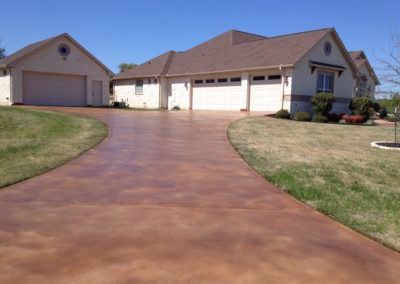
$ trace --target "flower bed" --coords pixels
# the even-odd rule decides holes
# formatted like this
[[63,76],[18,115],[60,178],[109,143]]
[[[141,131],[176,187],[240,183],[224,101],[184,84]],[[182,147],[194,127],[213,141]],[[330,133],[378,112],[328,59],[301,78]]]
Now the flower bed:
[[362,124],[363,122],[363,118],[364,120],[363,116],[359,115],[344,115],[342,119],[345,120],[346,123],[351,124]]

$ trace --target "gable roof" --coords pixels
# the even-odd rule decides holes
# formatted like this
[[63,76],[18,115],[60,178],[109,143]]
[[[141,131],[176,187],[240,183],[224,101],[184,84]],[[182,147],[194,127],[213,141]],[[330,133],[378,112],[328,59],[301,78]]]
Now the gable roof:
[[376,85],[380,85],[379,79],[377,77],[365,54],[363,50],[358,50],[360,51],[350,51],[349,54],[354,63],[358,70],[359,70],[362,65],[365,64],[370,74],[374,80]]
[[[132,69],[117,75],[112,78],[113,80],[144,77],[149,76],[161,76],[159,75],[172,76],[207,73],[256,69],[277,67],[281,66],[288,67],[293,66],[324,37],[332,32],[335,37],[339,37],[333,28],[326,28],[318,30],[297,33],[273,37],[267,37],[234,30],[230,30],[201,44],[183,52],[177,52],[171,51],[144,63]],[[357,71],[339,38],[338,40],[351,67],[355,73]]]
[[67,33],[65,33],[31,44],[0,60],[0,68],[7,69],[5,68],[11,67],[17,62],[23,59],[28,56],[33,54],[39,51],[53,42],[64,37],[66,38],[79,48],[83,52],[88,56],[94,61],[110,75],[113,75],[113,72],[109,69],[88,51],[75,40]]

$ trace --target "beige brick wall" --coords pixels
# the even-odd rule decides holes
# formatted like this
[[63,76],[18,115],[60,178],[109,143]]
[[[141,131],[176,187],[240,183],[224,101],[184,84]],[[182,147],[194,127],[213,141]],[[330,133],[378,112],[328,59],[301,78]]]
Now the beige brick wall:
[[375,82],[373,78],[370,74],[368,68],[367,68],[365,63],[359,67],[359,72],[367,77],[366,88],[370,87],[370,95],[373,97],[375,97]]
[[[102,105],[109,105],[109,77],[105,70],[102,68],[76,46],[66,38],[61,38],[48,46],[16,63],[16,65],[12,70],[12,77],[13,103],[23,103],[23,71],[30,71],[52,73],[74,74],[87,76],[87,104],[91,106],[92,100],[92,81],[94,80],[103,81]],[[58,46],[62,43],[67,44],[70,48],[70,53],[64,61],[63,57],[58,53]]]
[[[309,51],[307,55],[296,64],[293,72],[292,85],[292,94],[312,96],[316,93],[318,69],[311,74],[311,70],[309,64],[309,60],[321,62],[336,65],[344,66],[346,69],[339,78],[337,71],[335,74],[334,79],[334,93],[335,97],[352,98],[353,94],[354,82],[353,75],[350,67],[331,35],[328,35],[319,41],[320,42]],[[300,111],[312,111],[311,105],[308,103],[301,103],[293,101],[291,103],[291,112]],[[333,111],[342,112],[347,110],[347,104],[335,104]],[[332,44],[332,50],[330,55],[325,55],[324,50],[324,45],[327,40]]]
[[10,90],[10,76],[9,74],[7,75],[0,75],[0,105],[11,105],[11,100],[10,95],[11,97]]
[[122,80],[114,81],[114,92],[115,100],[119,102],[123,101],[131,107],[140,108],[159,108],[159,82],[155,83],[155,78],[149,79],[143,79],[143,94],[139,95],[135,94],[135,80]]

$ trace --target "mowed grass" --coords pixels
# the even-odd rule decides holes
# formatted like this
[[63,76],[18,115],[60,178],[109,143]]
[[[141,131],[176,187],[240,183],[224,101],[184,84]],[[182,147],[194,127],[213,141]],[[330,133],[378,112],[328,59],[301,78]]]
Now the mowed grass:
[[75,158],[85,151],[93,147],[103,140],[108,134],[108,127],[102,122],[87,118],[56,113],[40,111],[11,107],[0,107],[0,188],[1,188],[43,173],[63,164]]
[[393,129],[389,128],[310,123],[276,119],[267,117],[254,117],[240,120],[232,123],[228,130],[228,135],[232,144],[246,162],[269,181],[275,184],[293,196],[345,225],[370,237],[400,252],[400,151],[391,151],[372,148],[370,142],[380,140],[393,140]]

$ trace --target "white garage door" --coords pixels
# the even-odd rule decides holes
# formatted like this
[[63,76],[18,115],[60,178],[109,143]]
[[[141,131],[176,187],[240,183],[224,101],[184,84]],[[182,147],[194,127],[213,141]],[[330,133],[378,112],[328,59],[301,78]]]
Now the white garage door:
[[202,110],[240,110],[242,105],[241,100],[241,82],[230,82],[230,78],[221,78],[219,79],[204,79],[194,80],[193,91],[193,109]]
[[23,72],[23,103],[29,105],[79,106],[83,106],[87,105],[86,100],[86,76],[56,74],[32,72]]
[[280,75],[260,75],[258,76],[252,76],[251,80],[250,93],[250,110],[255,111],[279,111],[282,107],[282,86],[281,79]]

